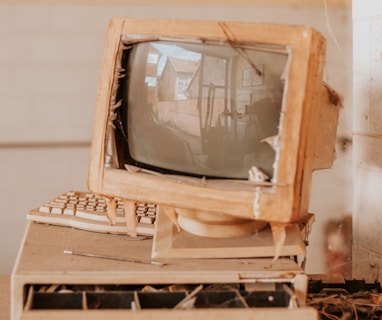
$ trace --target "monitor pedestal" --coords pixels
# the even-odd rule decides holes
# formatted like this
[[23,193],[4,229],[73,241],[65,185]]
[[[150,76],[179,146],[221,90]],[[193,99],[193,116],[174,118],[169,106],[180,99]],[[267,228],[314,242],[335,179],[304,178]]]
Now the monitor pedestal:
[[285,226],[285,239],[281,248],[278,247],[274,240],[274,232],[268,224],[260,228],[255,232],[244,234],[238,236],[221,238],[196,235],[186,231],[191,226],[195,232],[195,225],[205,230],[206,225],[198,222],[187,220],[185,229],[180,228],[182,223],[182,217],[178,226],[174,222],[170,215],[167,215],[168,209],[158,208],[152,251],[152,258],[237,258],[260,257],[289,256],[305,256],[306,250],[304,240],[314,220],[314,215],[310,214],[300,223],[291,223]]
[[231,216],[201,211],[182,209],[176,209],[177,221],[180,227],[184,230],[190,233],[198,236],[214,238],[229,238],[243,236],[257,232],[265,227],[267,223],[263,221],[259,221],[239,218]]

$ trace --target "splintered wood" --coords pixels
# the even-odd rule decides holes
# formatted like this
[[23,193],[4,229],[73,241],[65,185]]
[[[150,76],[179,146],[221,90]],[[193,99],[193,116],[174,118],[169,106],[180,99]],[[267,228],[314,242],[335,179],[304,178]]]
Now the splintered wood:
[[133,237],[137,237],[137,230],[136,232],[137,224],[137,220],[135,208],[135,201],[130,200],[126,199],[122,199],[123,205],[124,205],[124,209],[126,221],[127,230],[127,234]]
[[279,258],[282,251],[282,249],[284,245],[286,237],[286,225],[284,224],[272,223],[270,224],[273,237],[273,239],[275,246],[274,258],[270,266],[271,267],[272,267],[275,261]]
[[117,213],[117,207],[116,200],[113,198],[108,197],[106,198],[107,212],[107,216],[111,224],[114,225],[116,221]]
[[178,222],[178,215],[176,212],[175,208],[171,207],[161,206],[159,206],[159,210],[163,210],[164,212],[170,220],[176,227],[178,232],[180,232],[180,228],[181,229]]
[[376,293],[365,291],[361,291],[351,294],[345,291],[337,292],[334,287],[331,294],[308,294],[306,304],[315,308],[318,312],[320,319],[347,320],[352,320],[356,319],[358,320],[381,319],[382,315],[382,304],[381,293]]

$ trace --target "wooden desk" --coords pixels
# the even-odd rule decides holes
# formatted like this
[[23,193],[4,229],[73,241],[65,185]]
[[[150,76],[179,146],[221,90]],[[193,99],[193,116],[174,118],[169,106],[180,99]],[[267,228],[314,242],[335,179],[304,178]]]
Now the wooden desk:
[[[100,310],[86,311],[86,317],[83,310],[74,311],[58,310],[23,310],[28,286],[35,284],[43,285],[64,284],[121,284],[126,285],[181,284],[252,283],[261,282],[290,283],[294,286],[297,299],[304,302],[307,286],[307,276],[299,266],[291,259],[280,259],[269,269],[272,258],[220,259],[172,259],[162,260],[167,265],[161,266],[63,254],[64,250],[68,250],[144,260],[150,260],[152,240],[136,240],[128,236],[93,233],[70,228],[30,223],[12,276],[13,320],[26,319],[68,319],[99,318],[111,316],[110,311]],[[194,319],[201,318],[217,319],[236,318],[239,311],[241,319],[252,319],[255,314],[259,320],[271,319],[273,310],[285,319],[316,319],[316,310],[309,308],[299,308],[291,310],[283,308],[265,310],[261,308],[229,309],[225,308],[223,312],[218,309],[181,310],[182,314],[163,309],[134,311],[113,310],[112,315],[115,319],[130,317],[134,319],[151,319],[155,310],[157,319]]]
[[10,276],[8,275],[0,275],[0,311],[1,309],[0,316],[0,320],[9,320],[10,318]]

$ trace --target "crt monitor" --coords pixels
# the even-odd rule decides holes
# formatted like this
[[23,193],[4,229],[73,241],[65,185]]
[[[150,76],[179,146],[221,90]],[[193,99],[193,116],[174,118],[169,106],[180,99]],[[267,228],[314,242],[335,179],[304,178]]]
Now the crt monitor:
[[322,82],[325,48],[325,40],[319,33],[308,27],[253,23],[115,18],[110,21],[99,86],[89,174],[89,190],[110,197],[121,197],[128,200],[153,202],[163,207],[176,218],[186,217],[209,224],[244,222],[260,221],[282,223],[297,221],[307,213],[312,170],[330,166],[333,159],[335,130],[338,110],[329,104],[330,91]]

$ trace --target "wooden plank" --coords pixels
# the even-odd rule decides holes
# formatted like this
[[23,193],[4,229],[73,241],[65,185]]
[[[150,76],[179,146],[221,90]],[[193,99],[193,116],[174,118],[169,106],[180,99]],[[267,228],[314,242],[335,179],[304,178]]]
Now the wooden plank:
[[272,320],[281,318],[284,320],[317,320],[318,316],[317,311],[312,308],[303,308],[295,309],[277,308],[267,309],[263,308],[253,309],[235,310],[227,309],[211,309],[185,311],[169,310],[146,310],[137,312],[133,312],[116,310],[109,310],[65,311],[36,311],[26,312],[22,315],[21,320],[43,320],[47,319],[64,320],[74,320],[88,318],[86,319],[101,320],[111,318],[114,320],[124,320],[127,318],[133,320],[149,320],[153,319],[164,320],[173,320],[177,319],[188,320],[197,320],[201,319],[218,320],[229,320],[241,318],[239,320]]
[[[77,256],[65,255],[63,251],[68,250],[126,257],[142,260],[151,260],[151,254],[152,240],[136,240],[135,238],[122,235],[103,234],[62,227],[29,223],[28,232],[15,269],[15,275],[29,275],[34,283],[44,280],[58,283],[74,278],[78,281],[91,281],[91,283],[114,281],[123,282],[128,280],[134,283],[163,283],[179,281],[182,276],[183,281],[198,282],[202,279],[195,279],[195,275],[210,283],[224,280],[238,280],[238,273],[259,273],[259,277],[275,277],[293,270],[298,273],[304,273],[294,262],[288,259],[280,259],[272,269],[268,270],[269,263],[273,259],[247,259],[248,264],[243,264],[241,259],[227,259],[223,260],[209,259],[160,259],[168,265],[159,268],[156,266],[90,258]],[[104,280],[98,277],[103,274],[105,275]],[[132,277],[125,278],[130,272]],[[202,275],[204,270],[206,276]],[[55,275],[54,280],[51,275]]]
[[[25,4],[39,4],[43,3],[50,4],[86,4],[90,5],[99,4],[112,4],[129,5],[133,4],[146,5],[199,5],[203,6],[206,5],[249,5],[253,6],[258,5],[285,5],[316,6],[322,6],[322,0],[205,0],[207,1],[199,0],[127,0],[52,0],[13,0],[12,3]],[[352,4],[350,0],[327,0],[328,5],[333,6],[344,6],[348,7]],[[9,3],[7,0],[0,0],[0,3]]]
[[9,320],[10,318],[10,275],[0,275],[0,311],[1,309],[0,316],[0,320]]

